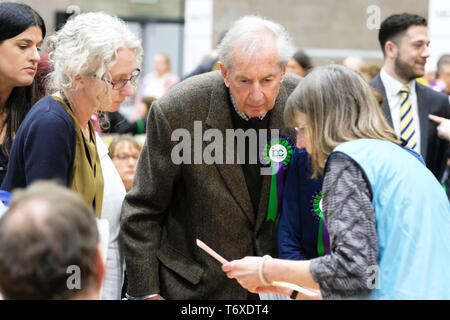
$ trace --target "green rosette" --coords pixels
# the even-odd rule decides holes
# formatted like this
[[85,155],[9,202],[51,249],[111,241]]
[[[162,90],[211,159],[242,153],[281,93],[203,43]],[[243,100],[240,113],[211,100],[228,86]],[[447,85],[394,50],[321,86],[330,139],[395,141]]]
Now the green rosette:
[[288,166],[291,160],[293,153],[294,149],[294,145],[291,139],[283,136],[282,138],[271,139],[266,145],[263,152],[263,156],[265,161],[267,165],[271,165],[273,169],[275,162],[270,158],[269,153],[270,149],[274,146],[278,144],[279,144],[285,147],[287,152],[286,157],[283,161],[283,166]]
[[327,228],[325,224],[323,212],[320,208],[320,202],[322,198],[322,191],[320,191],[314,195],[311,204],[312,206],[311,211],[313,215],[319,222],[318,238],[317,245],[317,251],[319,256],[323,256],[330,253],[330,247],[329,234]]
[[[295,145],[290,138],[282,136],[282,137],[269,140],[264,149],[263,154],[264,159],[267,165],[271,167],[272,169],[270,188],[268,210],[266,220],[267,221],[271,220],[275,222],[276,217],[282,196],[284,180],[284,176],[292,157]],[[270,154],[273,146],[278,146],[278,154],[274,156]],[[279,155],[281,151],[282,155]]]

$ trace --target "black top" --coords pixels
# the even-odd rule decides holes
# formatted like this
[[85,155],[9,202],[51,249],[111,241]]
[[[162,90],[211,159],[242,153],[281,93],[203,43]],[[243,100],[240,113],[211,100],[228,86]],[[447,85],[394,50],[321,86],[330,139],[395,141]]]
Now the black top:
[[145,119],[141,118],[131,122],[126,119],[119,111],[114,112],[106,112],[101,114],[100,117],[104,119],[108,124],[105,128],[102,128],[103,133],[109,133],[130,134],[140,134],[145,133],[146,127]]
[[[256,159],[256,163],[250,163],[251,158],[249,153],[250,149],[250,140],[247,136],[245,139],[245,160],[242,166],[243,171],[246,183],[252,203],[255,216],[258,211],[262,181],[262,176],[260,171],[261,165],[259,152],[263,151],[258,148],[251,147],[252,151],[257,151],[257,155],[252,159]],[[233,107],[231,109],[233,128],[235,129],[241,129],[245,131],[249,129],[256,129],[257,142],[256,146],[260,145],[258,130],[261,129],[268,129],[268,125],[270,117],[270,112],[261,120],[253,118],[247,121],[241,118],[237,113]],[[239,158],[243,158],[242,151],[237,147],[237,154]],[[265,145],[265,140],[262,145]]]

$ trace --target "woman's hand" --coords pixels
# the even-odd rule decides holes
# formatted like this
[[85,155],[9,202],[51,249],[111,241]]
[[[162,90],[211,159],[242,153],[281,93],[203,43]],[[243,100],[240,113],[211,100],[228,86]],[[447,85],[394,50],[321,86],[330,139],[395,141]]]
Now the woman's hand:
[[222,270],[226,273],[228,278],[232,279],[232,278],[236,279],[241,286],[249,291],[253,293],[258,293],[257,288],[263,286],[260,280],[258,272],[259,266],[262,262],[262,257],[246,257],[239,260],[234,260],[223,265]]
[[[229,262],[222,265],[222,270],[226,273],[228,278],[237,280],[242,287],[253,293],[274,293],[289,296],[293,293],[293,289],[274,285],[265,286],[262,282],[259,276],[259,268],[262,267],[263,275],[264,279],[269,282],[278,280],[275,274],[279,274],[279,279],[283,279],[283,275],[278,273],[282,270],[292,270],[282,272],[302,272],[302,269],[309,269],[308,261],[293,261],[274,259],[266,260],[261,267],[264,257],[249,257],[251,256]],[[309,296],[298,292],[296,299],[301,300],[322,299],[319,289],[307,288],[309,290],[317,293],[317,296]],[[280,264],[282,268],[275,271],[274,275],[273,270],[269,273],[271,267],[280,266]],[[272,278],[268,277],[267,274],[272,274]],[[288,264],[292,267],[287,268]]]

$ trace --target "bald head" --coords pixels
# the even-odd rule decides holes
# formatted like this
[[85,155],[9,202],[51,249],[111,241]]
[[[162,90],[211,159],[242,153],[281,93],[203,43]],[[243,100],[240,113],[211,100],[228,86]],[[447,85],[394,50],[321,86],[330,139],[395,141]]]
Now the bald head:
[[[14,191],[10,208],[0,220],[0,283],[0,290],[6,299],[68,299],[87,291],[93,290],[98,286],[96,272],[99,237],[93,211],[79,196],[68,189],[50,182],[38,182],[23,190]],[[70,266],[78,266],[81,271],[81,288],[82,292],[68,288],[67,283],[68,275],[67,271]]]
[[[36,198],[32,198],[25,201],[21,203],[16,204],[15,207],[10,209],[8,214],[4,217],[4,230],[12,233],[21,232],[26,232],[34,229],[35,230],[45,228],[46,224],[46,220],[49,215],[49,208],[50,204],[45,200]],[[42,232],[46,232],[43,229]]]

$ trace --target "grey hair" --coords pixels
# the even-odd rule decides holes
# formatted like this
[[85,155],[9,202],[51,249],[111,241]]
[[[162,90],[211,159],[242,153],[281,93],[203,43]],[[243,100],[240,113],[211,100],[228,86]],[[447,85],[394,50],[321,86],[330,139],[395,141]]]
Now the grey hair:
[[252,56],[252,55],[263,47],[268,35],[272,37],[277,43],[278,53],[281,69],[283,69],[294,52],[294,47],[290,36],[284,27],[279,24],[259,16],[249,15],[241,18],[234,22],[234,23],[222,40],[218,48],[218,54],[219,58],[223,63],[226,69],[231,69],[231,57],[233,49],[240,44],[247,54],[249,60]]
[[139,67],[141,63],[143,51],[141,41],[132,33],[123,20],[102,12],[90,12],[78,15],[68,20],[64,26],[54,35],[48,38],[49,58],[52,64],[53,69],[49,76],[48,91],[59,91],[73,88],[72,76],[77,75],[83,76],[88,75],[92,75],[100,79],[105,79],[112,80],[109,71],[117,61],[117,53],[120,48],[128,48],[134,50],[136,57],[136,62]]

